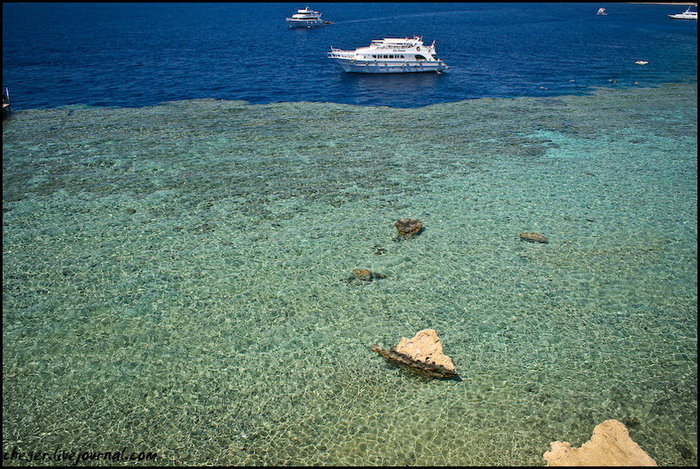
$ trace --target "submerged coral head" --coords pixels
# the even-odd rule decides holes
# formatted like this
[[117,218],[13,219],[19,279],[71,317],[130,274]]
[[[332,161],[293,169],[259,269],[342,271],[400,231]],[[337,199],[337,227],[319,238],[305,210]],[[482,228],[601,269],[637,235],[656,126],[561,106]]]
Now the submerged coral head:
[[405,219],[397,220],[394,224],[398,231],[398,235],[404,237],[408,237],[419,234],[423,231],[423,225],[420,220],[407,218]]

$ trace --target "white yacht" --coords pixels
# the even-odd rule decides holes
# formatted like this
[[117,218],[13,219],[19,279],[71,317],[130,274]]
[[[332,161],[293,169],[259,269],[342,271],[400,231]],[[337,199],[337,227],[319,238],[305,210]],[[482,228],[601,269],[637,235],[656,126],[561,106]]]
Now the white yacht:
[[286,21],[290,28],[301,27],[310,28],[323,25],[329,23],[321,19],[321,13],[311,9],[307,6],[304,8],[300,9],[294,14],[290,18],[286,18]]
[[597,14],[598,15],[607,15],[607,13],[606,9],[601,7],[601,8],[598,9]]
[[336,60],[345,72],[372,73],[441,72],[449,68],[444,61],[436,57],[435,42],[428,46],[424,45],[422,37],[416,36],[412,38],[386,38],[379,40],[372,40],[370,45],[352,50],[342,50],[331,47],[328,57]]
[[689,6],[686,10],[685,12],[671,15],[667,15],[672,19],[687,20],[697,20],[698,18],[698,12],[696,11],[691,11],[691,6]]

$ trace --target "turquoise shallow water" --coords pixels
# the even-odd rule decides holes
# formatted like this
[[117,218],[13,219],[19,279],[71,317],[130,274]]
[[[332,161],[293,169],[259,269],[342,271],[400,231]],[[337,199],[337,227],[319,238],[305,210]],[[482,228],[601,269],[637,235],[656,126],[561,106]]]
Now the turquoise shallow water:
[[[137,109],[77,108],[18,111],[3,127],[3,450],[157,451],[160,464],[542,465],[550,442],[560,440],[579,446],[590,438],[594,426],[611,417],[626,423],[633,439],[661,465],[697,465],[697,91],[695,83],[648,89],[599,89],[592,96],[475,100],[408,109],[315,103],[252,105],[239,101],[195,100]],[[436,329],[462,380],[428,380],[390,365],[368,349],[372,343],[388,347],[426,327]],[[418,237],[396,243],[394,220],[419,217],[426,227]],[[367,268],[387,275],[368,284],[345,282],[353,268]],[[526,230],[545,234],[549,244],[525,244],[517,236]]]

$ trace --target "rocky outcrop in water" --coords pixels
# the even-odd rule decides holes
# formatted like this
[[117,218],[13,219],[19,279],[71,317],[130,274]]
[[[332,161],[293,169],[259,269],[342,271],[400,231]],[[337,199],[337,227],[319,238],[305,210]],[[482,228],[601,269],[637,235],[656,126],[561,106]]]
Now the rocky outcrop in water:
[[530,232],[524,232],[519,234],[520,238],[520,239],[526,241],[531,242],[544,243],[548,243],[548,239],[545,236],[538,233]]
[[361,282],[369,282],[373,280],[378,279],[386,278],[386,275],[381,273],[373,272],[367,269],[353,269],[351,276],[346,279],[350,282],[356,281]]
[[420,220],[407,218],[407,219],[398,220],[393,224],[397,229],[399,237],[403,238],[407,238],[419,234],[423,229],[423,225]]
[[451,359],[443,353],[442,343],[433,329],[426,329],[418,332],[412,339],[402,338],[398,344],[387,350],[383,349],[377,345],[372,345],[371,349],[383,356],[387,360],[407,366],[414,370],[432,377],[448,378],[457,376],[457,371]]
[[625,425],[615,419],[609,419],[594,427],[592,438],[579,448],[572,448],[569,442],[550,442],[551,450],[543,454],[548,466],[657,466],[656,462],[635,442],[629,437],[629,433]]

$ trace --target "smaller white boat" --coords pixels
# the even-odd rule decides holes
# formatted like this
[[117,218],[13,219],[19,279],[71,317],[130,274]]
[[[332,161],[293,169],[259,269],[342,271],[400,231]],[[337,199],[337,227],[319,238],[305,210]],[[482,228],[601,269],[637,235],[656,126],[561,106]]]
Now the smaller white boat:
[[602,8],[599,8],[596,14],[599,15],[607,15],[607,13],[606,9],[601,7]]
[[310,28],[324,25],[330,23],[321,19],[321,13],[311,9],[307,6],[304,8],[300,9],[290,17],[285,19],[290,28],[296,28],[301,27]]
[[634,64],[641,65],[647,65],[649,62],[645,60],[638,60],[634,62],[636,63]]
[[2,96],[2,115],[4,120],[7,117],[11,114],[11,108],[10,101],[9,88],[5,87],[3,87]]
[[698,12],[696,11],[691,10],[692,6],[689,6],[686,10],[685,12],[671,15],[667,15],[672,19],[685,20],[697,20],[698,18]]

